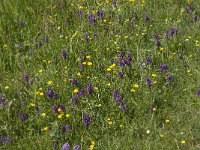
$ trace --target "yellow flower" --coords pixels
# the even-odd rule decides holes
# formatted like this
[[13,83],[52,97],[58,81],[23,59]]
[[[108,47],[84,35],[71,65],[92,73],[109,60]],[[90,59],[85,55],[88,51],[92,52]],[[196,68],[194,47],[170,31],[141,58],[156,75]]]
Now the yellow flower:
[[121,124],[120,127],[121,128],[124,126]]
[[41,130],[45,131],[48,131],[49,129],[49,127],[46,127]]
[[41,88],[40,86],[39,91],[42,91],[42,87]]
[[86,55],[86,59],[90,59],[91,57],[89,54],[87,57]]
[[115,63],[113,64],[108,68],[114,69],[113,68],[117,65]]
[[163,138],[165,136],[162,134],[160,134],[160,137]]
[[156,74],[152,74],[152,77],[156,77],[157,75]]
[[88,63],[86,62],[82,62],[83,65],[86,65]]
[[5,90],[8,90],[9,88],[9,86],[5,86]]
[[98,103],[97,107],[101,107],[103,105],[99,104]]
[[70,116],[70,114],[66,114],[66,118],[69,118]]
[[111,119],[109,118],[108,117],[107,121],[109,125],[112,125],[113,123]]
[[74,89],[73,92],[73,93],[77,93],[79,90],[78,89]]
[[91,145],[95,145],[95,141],[91,141]]
[[41,115],[42,117],[46,117],[46,113],[42,113]]
[[41,69],[37,72],[42,73],[44,71]]
[[165,49],[161,47],[160,46],[160,51],[163,51]]
[[30,103],[30,107],[34,107],[36,105],[34,103]]
[[39,95],[42,96],[45,94],[42,92],[40,92]]
[[4,43],[3,48],[6,48],[8,46],[5,44]]
[[61,119],[62,118],[64,114],[59,114],[58,117],[58,119]]
[[54,82],[51,81],[48,81],[47,84],[50,85]]
[[167,119],[166,118],[165,123],[170,123],[170,121],[171,120]]
[[140,86],[138,84],[134,84],[133,86],[134,88],[138,88]]
[[183,140],[182,139],[181,144],[186,144],[186,142],[187,141]]
[[92,62],[87,62],[87,65],[90,66],[92,65]]
[[111,71],[111,68],[107,68],[107,71]]
[[134,91],[135,93],[135,89],[133,87],[130,91],[133,93]]
[[77,76],[81,76],[80,71],[79,73],[78,71]]

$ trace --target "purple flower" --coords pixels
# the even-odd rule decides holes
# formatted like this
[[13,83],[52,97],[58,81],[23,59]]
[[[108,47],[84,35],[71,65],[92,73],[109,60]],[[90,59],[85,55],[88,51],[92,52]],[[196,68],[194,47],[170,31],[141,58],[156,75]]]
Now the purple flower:
[[145,22],[148,23],[150,19],[149,16],[145,16]]
[[54,90],[50,88],[46,91],[46,93],[47,97],[51,99],[56,99],[58,97],[58,93],[57,95]]
[[88,94],[92,94],[93,93],[93,89],[91,83],[88,83],[87,88]]
[[69,150],[70,146],[68,143],[66,143],[62,146],[61,150]]
[[117,3],[116,0],[113,0],[113,6],[116,7],[117,7]]
[[73,96],[70,101],[72,105],[75,105],[77,102],[77,97],[75,96]]
[[200,96],[200,90],[199,88],[196,92],[196,95],[199,96]]
[[79,97],[85,95],[86,91],[85,93],[85,90],[81,90],[81,91],[77,93],[78,98]]
[[27,73],[25,73],[23,79],[24,77],[24,81],[27,82],[29,81],[29,77],[28,77]]
[[159,48],[161,45],[160,41],[159,40],[156,42],[156,46]]
[[172,78],[172,77],[173,76],[169,75],[165,78],[166,82],[171,82]]
[[168,71],[168,65],[163,63],[160,63],[160,72],[164,71],[162,70]]
[[98,17],[102,19],[104,15],[103,10],[102,12],[101,10],[97,12]]
[[64,132],[69,132],[71,128],[70,127],[69,125],[62,125],[61,129],[63,133]]
[[49,41],[49,36],[47,35],[45,35],[45,42],[48,43]]
[[87,42],[89,41],[89,37],[87,33],[86,34],[85,32],[84,37]]
[[83,11],[81,10],[79,10],[78,13],[79,16],[81,17],[83,13]]
[[34,80],[33,78],[29,80],[29,84],[32,85]]
[[146,63],[147,65],[151,63],[152,61],[150,57],[148,56],[146,59]]
[[119,105],[121,104],[121,99],[118,93],[118,90],[116,88],[113,93],[113,96],[118,106]]
[[197,22],[198,18],[199,17],[195,15],[194,17],[194,21]]
[[113,64],[115,60],[113,57],[110,61],[110,64]]
[[30,49],[30,56],[32,56],[34,51],[33,49]]
[[78,80],[74,79],[70,79],[70,81],[73,85],[77,85],[78,84]]
[[23,112],[21,110],[18,114],[20,118],[22,121],[26,121],[28,118],[28,116]]
[[83,123],[85,126],[89,126],[91,119],[90,115],[84,115],[83,119]]
[[120,67],[124,67],[125,65],[125,63],[123,59],[120,59],[119,61],[119,65]]
[[59,105],[55,105],[54,104],[53,109],[55,113],[60,113],[65,111],[65,106],[61,104],[57,104]]
[[125,104],[121,106],[121,110],[124,111],[122,110],[127,110],[128,108],[129,107]]
[[65,49],[63,49],[62,52],[62,58],[65,59],[66,59],[67,53]]
[[152,82],[150,78],[147,78],[146,80],[146,84],[149,89],[152,85]]
[[158,39],[158,35],[156,34],[154,34],[153,37],[153,39]]
[[1,136],[0,138],[0,142],[2,142],[4,144],[8,143],[12,141],[12,138],[10,137],[5,136]]
[[5,106],[6,104],[6,99],[4,97],[0,97],[0,106]]
[[167,39],[169,35],[169,31],[166,31],[165,34],[165,35]]
[[134,21],[131,21],[131,27],[133,28],[135,25]]
[[95,24],[96,22],[96,20],[93,14],[91,12],[88,16],[88,18],[89,22]]
[[81,150],[80,147],[80,145],[75,145],[73,148],[73,150]]
[[123,73],[124,72],[120,71],[119,70],[118,75],[120,78],[123,78]]

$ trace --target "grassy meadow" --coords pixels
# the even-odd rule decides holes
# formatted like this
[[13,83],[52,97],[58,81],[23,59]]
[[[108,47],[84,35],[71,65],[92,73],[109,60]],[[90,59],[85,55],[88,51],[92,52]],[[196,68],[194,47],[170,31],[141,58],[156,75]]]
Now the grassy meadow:
[[0,150],[7,150],[200,150],[200,0],[194,0],[64,0],[0,0]]

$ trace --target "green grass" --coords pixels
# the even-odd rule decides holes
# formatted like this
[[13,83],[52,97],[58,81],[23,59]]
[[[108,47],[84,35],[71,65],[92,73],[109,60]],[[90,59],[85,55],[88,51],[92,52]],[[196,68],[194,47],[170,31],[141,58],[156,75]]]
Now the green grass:
[[[0,93],[1,100],[5,99],[6,103],[0,102],[0,137],[9,137],[13,140],[5,144],[0,138],[0,149],[56,149],[61,149],[64,143],[69,143],[71,148],[79,144],[82,150],[89,149],[94,141],[94,149],[103,150],[147,150],[173,150],[177,149],[184,150],[200,150],[200,98],[196,93],[200,88],[200,46],[199,29],[200,25],[199,18],[195,22],[194,17],[200,15],[200,4],[198,0],[189,1],[161,0],[141,1],[135,0],[135,2],[119,0],[115,8],[112,0],[100,1],[94,0],[82,1],[78,0],[74,1],[54,0],[49,1],[33,0],[1,0],[0,5]],[[71,105],[71,98],[77,95],[73,89],[84,90],[85,94],[77,98],[77,104]],[[59,95],[56,99],[49,98],[46,93],[49,88]],[[117,106],[113,93],[116,88],[119,96],[122,102]],[[87,113],[91,118],[89,126],[84,126],[83,118]],[[63,105],[66,109],[59,112],[54,112],[53,105]],[[119,66],[120,60],[127,60],[131,57],[130,65]],[[96,20],[95,24],[89,22],[88,16],[91,12]],[[70,130],[64,133],[61,129],[63,125],[70,125]],[[87,83],[91,83],[93,90],[92,94],[88,94]],[[166,64],[169,68],[160,72],[160,63]],[[20,119],[19,112],[23,112],[28,119]],[[150,88],[145,84],[148,77],[152,81]],[[103,18],[98,17],[98,13],[101,9],[104,14]],[[179,30],[172,37],[170,34],[172,29]],[[74,85],[71,82],[72,78],[78,80],[78,84]],[[66,51],[66,59],[62,58],[62,50]],[[125,103],[129,109],[120,110]],[[151,57],[151,62],[146,65],[147,57]],[[118,76],[119,71],[123,72],[123,79]],[[172,76],[171,82],[166,81],[167,76]],[[80,17],[78,13],[80,9],[84,12]],[[161,43],[160,47],[156,47],[157,40]],[[120,52],[124,53],[123,59],[119,57]],[[26,73],[28,77],[27,82],[23,79]],[[149,16],[149,21],[145,22],[145,16]],[[166,39],[166,31],[169,31],[169,35]],[[158,39],[154,39],[154,34],[158,35]],[[130,27],[133,20],[135,27]],[[43,131],[45,127],[49,127],[47,131]],[[149,109],[154,107],[154,112]],[[114,58],[113,63],[109,62]],[[49,80],[53,82],[48,84]]]

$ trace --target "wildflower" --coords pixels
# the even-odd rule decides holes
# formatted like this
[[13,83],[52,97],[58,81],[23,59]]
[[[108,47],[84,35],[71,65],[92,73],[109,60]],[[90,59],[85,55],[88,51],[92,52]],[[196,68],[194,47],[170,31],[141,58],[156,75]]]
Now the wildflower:
[[87,88],[88,94],[92,94],[93,93],[93,89],[91,83],[88,83]]
[[92,57],[89,55],[84,57],[87,59],[90,59]]
[[156,42],[156,45],[159,49],[161,45],[161,44],[159,40]]
[[146,81],[147,88],[148,86],[149,88],[152,86],[152,82],[150,78],[147,78]]
[[152,77],[156,77],[157,75],[156,74],[152,74]]
[[65,49],[63,49],[62,52],[62,58],[65,59],[66,59],[67,53]]
[[89,150],[93,150],[94,149],[95,141],[91,141],[90,147]]
[[41,115],[42,117],[46,117],[46,113],[42,113]]
[[54,82],[51,81],[48,81],[47,84],[50,85]]
[[103,11],[102,12],[101,10],[97,12],[98,17],[101,19],[103,19],[104,14]]
[[168,69],[168,65],[163,63],[160,63],[160,72],[164,71],[163,70],[167,71]]
[[62,132],[69,132],[71,128],[70,127],[69,125],[62,125],[61,128]]
[[92,65],[92,62],[87,62],[87,65],[90,66]]
[[66,143],[62,146],[61,150],[69,150],[70,146],[68,143]]
[[128,108],[129,107],[125,104],[121,106],[121,110],[124,111],[122,110],[127,110]]
[[21,110],[18,114],[20,118],[22,121],[26,121],[28,118],[28,116],[23,112]]
[[24,75],[24,81],[27,82],[28,82],[29,78],[26,72]]
[[147,65],[151,63],[152,61],[150,57],[148,56],[146,59],[146,63]]
[[78,98],[79,97],[85,94],[86,93],[85,90],[81,90],[81,91],[77,93]]
[[79,90],[78,89],[74,89],[73,92],[74,93],[78,93]]
[[80,145],[75,145],[73,148],[73,150],[80,150]]
[[150,132],[150,130],[147,130],[146,133],[149,134]]
[[165,136],[162,134],[160,134],[160,137],[163,138]]
[[10,87],[9,86],[5,86],[5,90],[8,90]]
[[170,121],[171,120],[167,119],[166,118],[165,123],[170,123]]
[[64,114],[59,114],[58,117],[58,119],[61,119],[62,118]]
[[75,105],[77,101],[77,97],[73,96],[70,101],[72,105]]
[[172,75],[169,75],[165,78],[166,82],[170,82],[172,79]]
[[140,86],[138,84],[134,84],[133,86],[134,88],[138,88]]
[[109,118],[108,117],[107,122],[110,126],[111,125],[113,124],[112,120]]
[[0,97],[0,106],[5,106],[6,104],[6,99],[4,97]]
[[90,115],[84,115],[83,119],[83,123],[85,126],[89,126],[91,119]]
[[134,93],[136,91],[133,87],[130,91],[130,92]]
[[33,103],[28,104],[31,106],[29,107],[35,107],[35,104]]
[[123,126],[121,123],[119,127],[122,128]]
[[145,16],[145,18],[144,18],[146,23],[148,23],[150,19],[149,16]]
[[12,138],[7,136],[1,136],[0,138],[0,142],[2,142],[4,144],[8,143],[12,141]]
[[134,21],[131,21],[131,27],[133,28],[135,25]]
[[187,141],[183,140],[182,139],[181,144],[186,144],[186,142]]
[[57,104],[59,105],[55,105],[54,104],[53,109],[55,113],[63,114],[63,113],[65,110],[65,106],[61,104]]
[[123,73],[124,72],[120,71],[119,70],[118,75],[120,78],[123,78]]
[[200,96],[200,90],[199,88],[196,92],[196,95],[199,96]]
[[66,118],[69,118],[70,116],[70,114],[66,114]]
[[58,97],[58,93],[57,95],[54,90],[50,88],[46,91],[46,93],[47,97],[51,99],[56,99]]

